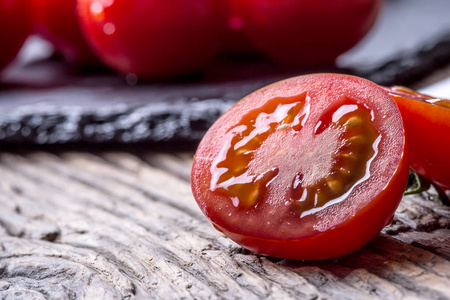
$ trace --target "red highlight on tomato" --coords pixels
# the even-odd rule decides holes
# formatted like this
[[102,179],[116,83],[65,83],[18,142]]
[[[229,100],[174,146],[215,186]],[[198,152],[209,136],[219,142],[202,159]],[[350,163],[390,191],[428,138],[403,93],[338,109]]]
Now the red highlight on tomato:
[[297,77],[275,83],[251,94],[240,101],[220,118],[208,131],[198,147],[192,169],[192,192],[201,209],[217,229],[244,247],[258,253],[277,257],[314,260],[332,258],[353,252],[371,240],[390,222],[404,192],[408,174],[408,160],[401,115],[393,99],[380,87],[366,80],[352,76],[332,74],[318,74]]
[[377,17],[383,0],[344,0],[338,1],[314,0],[230,0],[239,14],[242,25],[242,30],[245,35],[256,48],[274,61],[290,66],[307,66],[332,65],[337,57],[354,46],[369,32]]
[[150,80],[170,79],[204,70],[211,61],[221,45],[221,39],[225,30],[227,9],[225,1],[211,0],[145,0],[77,0],[80,23],[86,39],[104,63],[121,74],[127,74],[132,73],[141,79]]
[[28,0],[0,0],[0,28],[3,28],[0,31],[0,71],[8,65],[16,56],[32,29],[32,21],[30,4]]
[[35,31],[53,44],[56,50],[69,62],[77,66],[94,65],[98,65],[100,62],[88,45],[81,31],[76,10],[76,0],[32,0],[35,25]]

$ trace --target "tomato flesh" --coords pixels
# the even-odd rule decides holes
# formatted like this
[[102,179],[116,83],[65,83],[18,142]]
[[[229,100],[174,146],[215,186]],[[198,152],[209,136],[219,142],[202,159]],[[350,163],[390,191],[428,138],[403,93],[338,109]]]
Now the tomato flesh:
[[450,146],[450,138],[447,136],[450,131],[450,100],[444,99],[437,99],[431,96],[425,95],[403,87],[393,87],[391,88],[386,88],[397,103],[403,117],[411,151],[410,160],[411,168],[423,176],[435,182],[446,189],[450,189],[450,160],[447,153]]
[[391,219],[405,188],[409,167],[403,162],[406,152],[402,120],[397,107],[387,93],[373,83],[355,77],[333,74],[321,74],[297,77],[271,85],[244,98],[214,124],[199,145],[192,169],[192,189],[199,206],[215,227],[246,248],[259,253],[279,257],[301,259],[321,259],[339,256],[357,250],[375,236]]

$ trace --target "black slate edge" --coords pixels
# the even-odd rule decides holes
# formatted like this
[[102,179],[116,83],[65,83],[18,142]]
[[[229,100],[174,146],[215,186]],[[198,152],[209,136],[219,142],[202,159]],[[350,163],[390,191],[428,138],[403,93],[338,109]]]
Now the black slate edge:
[[178,106],[174,104],[156,112],[151,104],[140,106],[109,114],[99,114],[95,112],[69,111],[31,113],[17,114],[7,120],[0,120],[0,142],[9,143],[58,144],[83,142],[90,143],[132,143],[143,142],[198,141],[217,118],[227,110],[234,102],[229,100],[225,101],[218,99],[207,99],[187,105]]
[[[128,107],[120,111],[97,111],[70,110],[40,111],[34,112],[18,110],[11,112],[7,116],[0,114],[0,142],[4,144],[11,144],[28,143],[40,145],[79,143],[97,144],[102,143],[111,143],[128,144],[146,142],[181,142],[198,141],[217,118],[229,108],[237,99],[225,99],[221,97],[221,91],[217,91],[217,97],[209,98],[187,102],[182,99],[174,99],[180,103],[173,103],[162,108],[155,110],[153,104],[146,104],[135,107]],[[434,42],[414,52],[401,54],[396,58],[382,65],[369,70],[342,70],[343,73],[351,73],[368,79],[383,85],[404,85],[421,79],[438,69],[450,63],[450,31]],[[265,85],[264,79],[255,78],[252,84],[256,87]]]
[[415,51],[403,53],[399,53],[397,57],[373,69],[356,71],[355,74],[373,81],[381,85],[391,86],[394,85],[408,85],[420,80],[445,66],[450,64],[450,32],[446,32],[435,40]]

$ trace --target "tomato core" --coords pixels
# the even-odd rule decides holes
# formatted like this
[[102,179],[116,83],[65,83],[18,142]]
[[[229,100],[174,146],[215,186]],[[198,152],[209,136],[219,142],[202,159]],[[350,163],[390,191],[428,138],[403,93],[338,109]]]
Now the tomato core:
[[[376,154],[379,134],[372,124],[373,115],[370,110],[350,99],[345,99],[333,109],[326,111],[313,128],[303,128],[310,113],[309,97],[305,93],[294,97],[277,97],[267,101],[264,105],[245,114],[240,121],[226,133],[221,151],[211,165],[211,178],[210,191],[227,195],[235,207],[251,208],[257,206],[266,196],[266,189],[270,187],[276,177],[281,176],[287,188],[285,205],[289,206],[301,217],[315,212],[332,204],[344,200],[354,187],[369,177],[370,162]],[[297,156],[295,165],[291,165],[290,161],[285,158],[293,153]],[[295,144],[288,142],[293,139],[300,141]]]

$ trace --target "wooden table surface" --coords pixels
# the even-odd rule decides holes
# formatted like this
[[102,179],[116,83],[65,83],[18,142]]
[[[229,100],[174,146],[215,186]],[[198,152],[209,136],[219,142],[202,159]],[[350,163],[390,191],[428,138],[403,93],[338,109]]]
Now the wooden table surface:
[[198,208],[191,194],[189,179],[193,150],[174,151],[173,147],[164,149],[149,144],[128,149],[93,147],[86,149],[11,149],[0,152],[0,299],[355,299],[450,299],[450,208],[419,196],[408,196],[403,199],[392,224],[361,250],[341,258],[314,262],[277,259],[253,254],[236,244],[214,229]]

